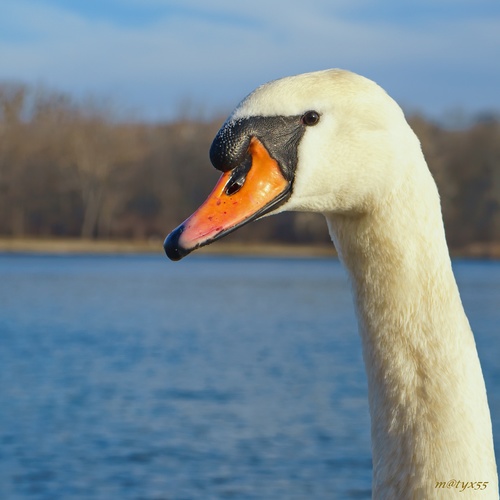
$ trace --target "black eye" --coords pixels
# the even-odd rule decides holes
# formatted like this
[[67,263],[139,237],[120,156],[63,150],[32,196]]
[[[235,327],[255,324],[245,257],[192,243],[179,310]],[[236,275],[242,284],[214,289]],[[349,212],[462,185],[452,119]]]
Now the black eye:
[[318,112],[311,110],[312,111],[308,111],[302,116],[301,120],[304,125],[309,126],[313,126],[317,124],[319,122],[320,116]]

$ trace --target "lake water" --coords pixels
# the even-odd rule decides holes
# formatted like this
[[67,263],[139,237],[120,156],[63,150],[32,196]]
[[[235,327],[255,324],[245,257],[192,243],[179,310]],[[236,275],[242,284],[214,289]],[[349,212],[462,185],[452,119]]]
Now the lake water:
[[[371,468],[369,424],[365,376],[348,282],[339,262],[329,259],[253,259],[192,256],[177,264],[160,256],[40,256],[0,255],[0,498],[8,500],[35,499],[141,500],[240,499],[357,499],[370,497]],[[458,261],[454,265],[465,306],[475,332],[489,393],[497,451],[500,447],[500,262]]]

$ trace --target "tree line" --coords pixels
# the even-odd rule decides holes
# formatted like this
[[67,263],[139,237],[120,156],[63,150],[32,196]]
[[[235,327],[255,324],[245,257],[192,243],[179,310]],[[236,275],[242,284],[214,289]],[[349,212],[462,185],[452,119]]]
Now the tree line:
[[[208,195],[220,174],[209,165],[208,152],[212,140],[223,120],[223,116],[201,119],[183,116],[165,123],[153,123],[121,117],[109,106],[95,101],[77,102],[67,95],[22,84],[0,83],[0,237],[64,237],[134,239],[162,238],[188,216]],[[474,243],[500,243],[500,120],[494,115],[484,115],[462,128],[445,127],[417,114],[408,119],[421,141],[428,163],[440,190],[448,241],[452,248],[459,249]],[[326,226],[321,217],[313,214],[285,214],[267,218],[230,236],[233,241],[262,241],[319,244],[329,241]]]

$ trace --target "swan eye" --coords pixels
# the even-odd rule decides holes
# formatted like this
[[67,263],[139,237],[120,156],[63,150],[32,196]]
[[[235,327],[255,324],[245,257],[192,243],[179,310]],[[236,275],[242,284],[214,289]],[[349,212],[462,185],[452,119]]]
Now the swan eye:
[[302,116],[301,121],[302,123],[307,126],[312,126],[316,125],[319,121],[320,117],[319,113],[315,111],[308,111]]

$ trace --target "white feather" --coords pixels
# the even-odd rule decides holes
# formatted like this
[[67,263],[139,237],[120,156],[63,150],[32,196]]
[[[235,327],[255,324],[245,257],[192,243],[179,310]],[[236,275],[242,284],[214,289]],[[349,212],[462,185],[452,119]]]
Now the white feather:
[[[320,122],[307,130],[300,144],[292,198],[280,209],[320,212],[325,214],[332,239],[351,277],[369,386],[369,401],[372,423],[373,472],[373,497],[379,499],[498,498],[498,481],[493,445],[491,421],[483,378],[473,336],[463,309],[452,270],[445,237],[437,188],[425,162],[418,140],[406,121],[400,107],[375,83],[355,74],[338,69],[286,78],[264,85],[248,96],[234,112],[230,120],[252,116],[299,115],[310,109],[321,113]],[[484,489],[439,488],[436,484],[453,480],[463,482],[488,482]]]

